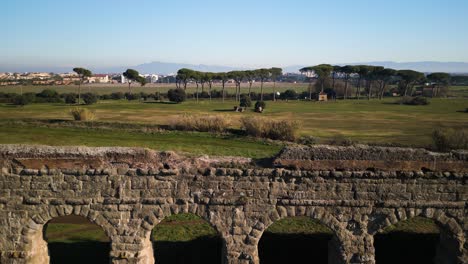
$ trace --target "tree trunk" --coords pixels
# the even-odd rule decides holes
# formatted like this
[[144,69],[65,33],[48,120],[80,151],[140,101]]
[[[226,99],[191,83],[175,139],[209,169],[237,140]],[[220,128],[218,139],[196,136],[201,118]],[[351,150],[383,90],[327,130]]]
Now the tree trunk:
[[309,100],[312,100],[312,81],[309,82],[309,88],[308,86],[309,90]]
[[347,94],[348,82],[348,78],[345,77],[345,81],[344,96],[344,100],[348,99],[347,98]]
[[251,93],[252,81],[250,81],[249,84],[249,95],[248,95],[250,99],[251,97]]
[[199,86],[197,82],[196,95],[196,100],[197,104],[199,101],[199,95],[198,94]]
[[273,94],[273,101],[276,101],[276,90],[275,92],[276,88],[276,81],[274,81]]
[[265,81],[261,80],[261,92],[260,101],[263,101],[263,82]]
[[372,88],[372,81],[367,81],[366,85],[368,86],[368,100],[372,99],[371,98]]
[[79,85],[78,100],[77,104],[79,105],[80,104],[81,94],[81,81],[80,79]]
[[361,81],[361,77],[359,77],[358,82],[356,94],[356,96],[358,100],[360,99],[360,95]]
[[212,98],[211,92],[212,86],[212,82],[209,82],[209,99],[211,102]]
[[225,81],[222,81],[222,101],[224,104],[225,98]]
[[131,94],[132,94],[131,87],[131,83],[130,80],[128,84],[129,92]]

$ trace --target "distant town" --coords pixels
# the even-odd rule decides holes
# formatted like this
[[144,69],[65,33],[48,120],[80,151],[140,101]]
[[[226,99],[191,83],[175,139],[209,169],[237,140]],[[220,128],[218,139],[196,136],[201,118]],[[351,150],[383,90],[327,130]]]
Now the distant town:
[[[66,73],[29,72],[23,73],[0,73],[0,85],[6,86],[7,85],[71,85],[80,83],[80,78],[78,74],[74,72]],[[84,81],[84,83],[95,84],[107,84],[128,83],[128,80],[121,74],[94,74],[90,77],[87,77]],[[147,83],[157,83],[162,81],[169,82],[173,79],[175,80],[175,74],[168,75],[148,74],[140,75],[145,78]]]

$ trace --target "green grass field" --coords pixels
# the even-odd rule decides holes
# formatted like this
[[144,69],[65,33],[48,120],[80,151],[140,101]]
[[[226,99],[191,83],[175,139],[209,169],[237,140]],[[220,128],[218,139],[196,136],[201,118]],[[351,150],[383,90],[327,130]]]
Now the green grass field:
[[[468,99],[432,99],[429,106],[412,106],[392,104],[397,99],[386,99],[384,100],[351,100],[322,103],[303,101],[287,101],[267,102],[266,112],[261,115],[250,110],[244,113],[237,113],[230,110],[237,103],[233,101],[222,102],[218,100],[197,102],[190,100],[181,104],[170,104],[153,102],[145,103],[137,101],[113,100],[101,101],[97,104],[85,107],[95,111],[99,121],[110,122],[118,122],[130,124],[166,125],[179,115],[187,113],[205,115],[223,115],[232,121],[232,128],[239,128],[239,118],[246,116],[262,116],[267,118],[297,120],[301,126],[299,133],[320,138],[326,141],[337,137],[346,138],[356,142],[425,147],[431,145],[431,133],[434,128],[441,127],[468,129],[467,114],[462,112],[468,107]],[[217,137],[204,133],[141,133],[137,135],[116,129],[103,132],[97,132],[91,129],[54,127],[44,128],[31,125],[10,124],[0,127],[0,144],[15,143],[60,145],[117,146],[137,146],[168,150],[169,149],[200,154],[208,154],[222,146],[232,148],[221,154],[231,153],[244,155],[244,148],[255,149],[241,139],[232,136],[226,137]],[[35,104],[19,107],[7,104],[0,104],[0,119],[2,123],[18,120],[71,120],[69,113],[72,106],[61,104]],[[272,153],[277,147],[266,146],[257,150]],[[247,156],[258,156],[249,150]]]
[[[60,93],[78,93],[78,86],[74,85],[61,85],[53,86],[30,85],[26,86],[0,86],[0,92],[9,93],[31,92],[38,93],[45,89],[53,89]],[[109,94],[115,92],[122,92],[124,93],[129,91],[127,84],[82,84],[82,92],[91,92],[99,94]],[[293,89],[299,92],[306,91],[309,83],[272,83],[268,82],[264,84],[264,93],[271,93],[277,91],[282,92],[289,89]],[[157,93],[155,92],[165,93],[170,89],[176,88],[175,84],[148,84],[144,86],[133,84],[131,87],[132,92],[136,92]],[[228,94],[235,94],[235,85],[232,83],[228,83],[224,86]],[[196,84],[189,84],[187,87],[187,93],[196,93]],[[253,83],[251,91],[254,92],[260,92],[260,84],[259,82]],[[249,83],[241,83],[241,89],[243,93],[247,93],[249,89]],[[216,83],[212,85],[212,90],[217,90],[221,92],[222,88],[221,84]],[[205,85],[204,91],[208,91],[208,85]],[[199,86],[199,93],[203,89]]]

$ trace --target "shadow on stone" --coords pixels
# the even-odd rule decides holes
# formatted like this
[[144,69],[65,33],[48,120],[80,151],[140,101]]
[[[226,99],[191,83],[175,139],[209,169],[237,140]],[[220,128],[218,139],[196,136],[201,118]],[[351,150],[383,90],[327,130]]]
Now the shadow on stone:
[[433,263],[436,255],[436,251],[439,240],[439,234],[419,234],[400,232],[393,232],[388,234],[379,234],[374,237],[374,242],[376,258],[376,263],[383,264],[397,264]]
[[105,242],[93,242],[81,242],[65,243],[57,242],[49,243],[48,245],[50,257],[50,263],[53,264],[80,264],[84,263],[89,264],[96,264],[109,263],[110,244]]
[[222,263],[222,239],[219,237],[205,236],[189,241],[180,241],[176,242],[168,241],[158,241],[153,243],[155,262],[159,264],[218,264]]
[[296,263],[318,263],[328,264],[328,243],[332,238],[332,234],[281,234],[265,232],[262,237],[259,243],[259,256],[261,264],[273,264]]

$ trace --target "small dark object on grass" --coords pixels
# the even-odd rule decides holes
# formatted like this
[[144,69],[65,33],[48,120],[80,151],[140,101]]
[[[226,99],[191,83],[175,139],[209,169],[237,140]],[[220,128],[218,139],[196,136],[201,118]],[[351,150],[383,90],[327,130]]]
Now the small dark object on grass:
[[428,105],[429,103],[429,101],[427,99],[427,98],[419,96],[415,97],[411,97],[408,96],[400,98],[397,102],[397,104],[412,105]]

